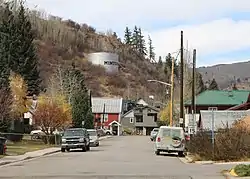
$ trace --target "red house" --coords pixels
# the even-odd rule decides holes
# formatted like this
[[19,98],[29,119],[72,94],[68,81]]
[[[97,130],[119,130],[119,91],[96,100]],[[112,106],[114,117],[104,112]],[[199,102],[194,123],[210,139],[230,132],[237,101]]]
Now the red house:
[[119,124],[120,124],[120,122],[122,111],[123,98],[116,98],[96,97],[92,97],[92,113],[95,115],[94,122],[96,128],[104,128],[109,129],[112,124],[114,124],[114,120],[115,121]]

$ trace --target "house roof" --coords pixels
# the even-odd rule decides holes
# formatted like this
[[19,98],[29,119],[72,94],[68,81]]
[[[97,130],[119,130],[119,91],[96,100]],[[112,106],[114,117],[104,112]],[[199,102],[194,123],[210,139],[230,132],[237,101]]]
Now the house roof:
[[[196,105],[239,105],[248,101],[248,96],[249,98],[250,91],[246,90],[230,90],[232,91],[224,90],[207,90],[196,96]],[[187,106],[191,105],[191,100],[189,100],[185,102],[186,107]]]
[[92,97],[91,102],[92,100],[92,113],[103,113],[104,111],[104,104],[105,106],[105,113],[121,113],[122,111],[122,98],[108,98],[96,97]]

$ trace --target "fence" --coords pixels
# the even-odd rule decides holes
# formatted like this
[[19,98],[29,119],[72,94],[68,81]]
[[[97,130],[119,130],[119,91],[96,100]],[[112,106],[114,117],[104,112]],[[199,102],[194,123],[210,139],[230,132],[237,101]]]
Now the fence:
[[61,143],[61,134],[48,134],[50,135],[43,133],[27,134],[17,133],[0,133],[0,137],[3,137],[7,139],[7,143],[11,144],[12,143],[19,143],[24,145],[28,144],[27,145],[31,144],[38,145],[50,144],[51,145],[60,145]]

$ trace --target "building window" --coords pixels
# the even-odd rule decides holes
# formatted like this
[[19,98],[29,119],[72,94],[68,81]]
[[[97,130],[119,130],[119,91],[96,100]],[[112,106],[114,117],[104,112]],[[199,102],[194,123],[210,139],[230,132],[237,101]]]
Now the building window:
[[136,118],[136,122],[138,123],[142,123],[143,121],[143,116],[141,115],[135,116]]
[[104,115],[103,117],[103,113],[101,116],[101,120],[105,120],[103,121],[106,122],[108,121],[108,114],[104,114]]
[[214,110],[215,111],[219,109],[216,107],[209,107],[208,110],[210,111]]
[[130,118],[130,123],[133,123],[134,119],[132,118]]

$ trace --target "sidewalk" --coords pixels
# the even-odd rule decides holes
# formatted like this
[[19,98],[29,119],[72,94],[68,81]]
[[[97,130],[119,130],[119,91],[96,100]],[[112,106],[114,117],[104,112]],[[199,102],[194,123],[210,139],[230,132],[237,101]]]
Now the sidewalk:
[[[12,163],[26,160],[43,156],[59,152],[61,151],[61,148],[59,147],[50,147],[52,148],[48,148],[40,150],[29,152],[25,153],[24,155],[10,156],[6,156],[2,158],[0,158],[0,166],[5,165]],[[113,136],[103,136],[105,137],[100,137],[99,140],[103,140],[111,137]]]

